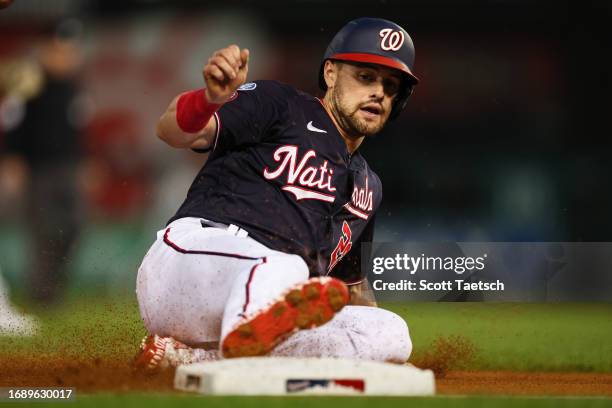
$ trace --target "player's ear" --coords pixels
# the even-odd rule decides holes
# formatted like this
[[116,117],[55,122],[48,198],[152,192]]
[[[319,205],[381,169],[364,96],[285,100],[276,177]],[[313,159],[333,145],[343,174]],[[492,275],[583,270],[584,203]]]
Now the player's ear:
[[338,71],[340,67],[340,63],[330,60],[325,61],[323,73],[324,75],[324,79],[328,89],[334,86],[337,79]]

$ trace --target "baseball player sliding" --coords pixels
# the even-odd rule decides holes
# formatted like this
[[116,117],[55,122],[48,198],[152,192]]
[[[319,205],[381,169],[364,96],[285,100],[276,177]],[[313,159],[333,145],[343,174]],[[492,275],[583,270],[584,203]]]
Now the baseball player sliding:
[[375,214],[382,199],[381,183],[358,149],[363,140],[378,133],[388,120],[399,115],[418,80],[413,74],[414,48],[410,36],[397,24],[382,19],[362,18],[350,22],[337,33],[324,55],[318,79],[325,94],[322,100],[275,81],[246,82],[250,52],[235,45],[216,51],[202,70],[206,88],[182,93],[175,98],[158,122],[157,133],[169,146],[211,153],[191,186],[184,202],[159,235],[142,262],[137,279],[137,295],[142,318],[150,334],[143,342],[136,366],[151,369],[211,359],[261,355],[304,357],[335,357],[400,362],[407,361],[412,347],[407,326],[398,315],[373,307],[349,305],[348,285],[358,285],[364,278],[360,269],[361,243],[372,240]]

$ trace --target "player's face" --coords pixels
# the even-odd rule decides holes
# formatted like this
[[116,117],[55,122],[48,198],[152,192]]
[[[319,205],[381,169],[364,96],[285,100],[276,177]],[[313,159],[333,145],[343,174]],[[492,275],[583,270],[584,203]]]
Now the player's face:
[[391,112],[393,100],[399,92],[402,80],[399,72],[393,69],[380,66],[367,64],[337,63],[337,76],[330,95],[341,126],[350,133],[358,135],[370,136],[379,132],[387,121]]

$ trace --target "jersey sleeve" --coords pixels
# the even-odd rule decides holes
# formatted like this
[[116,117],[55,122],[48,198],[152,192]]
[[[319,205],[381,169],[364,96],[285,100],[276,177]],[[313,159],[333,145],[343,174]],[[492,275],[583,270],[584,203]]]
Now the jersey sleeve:
[[372,216],[358,240],[353,244],[351,249],[348,254],[344,256],[338,264],[332,271],[330,275],[343,281],[348,285],[351,285],[360,283],[366,278],[367,272],[366,270],[362,270],[362,260],[369,260],[371,253],[371,244],[366,249],[362,249],[362,244],[367,243],[372,243],[374,234],[375,216]]
[[247,83],[238,88],[233,99],[223,105],[215,115],[217,123],[217,132],[214,146],[214,150],[229,150],[259,143],[274,136],[276,130],[282,127],[288,114],[288,97],[290,96],[289,87],[273,81],[256,81],[258,82]]

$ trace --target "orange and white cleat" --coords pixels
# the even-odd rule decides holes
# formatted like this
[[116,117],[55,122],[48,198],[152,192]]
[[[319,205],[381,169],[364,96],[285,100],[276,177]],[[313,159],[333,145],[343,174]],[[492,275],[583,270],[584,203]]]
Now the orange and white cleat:
[[170,337],[164,337],[156,335],[148,335],[142,341],[140,347],[140,352],[134,360],[133,365],[135,369],[150,372],[154,372],[171,367],[176,367],[183,364],[189,364],[200,361],[215,360],[219,358],[217,350],[212,350],[208,351],[201,349],[194,349]]
[[266,355],[276,346],[298,330],[315,328],[324,324],[332,319],[349,301],[349,292],[346,285],[338,279],[327,277],[313,278],[290,289],[279,300],[246,321],[240,324],[223,339],[222,348],[223,357],[230,358]]

